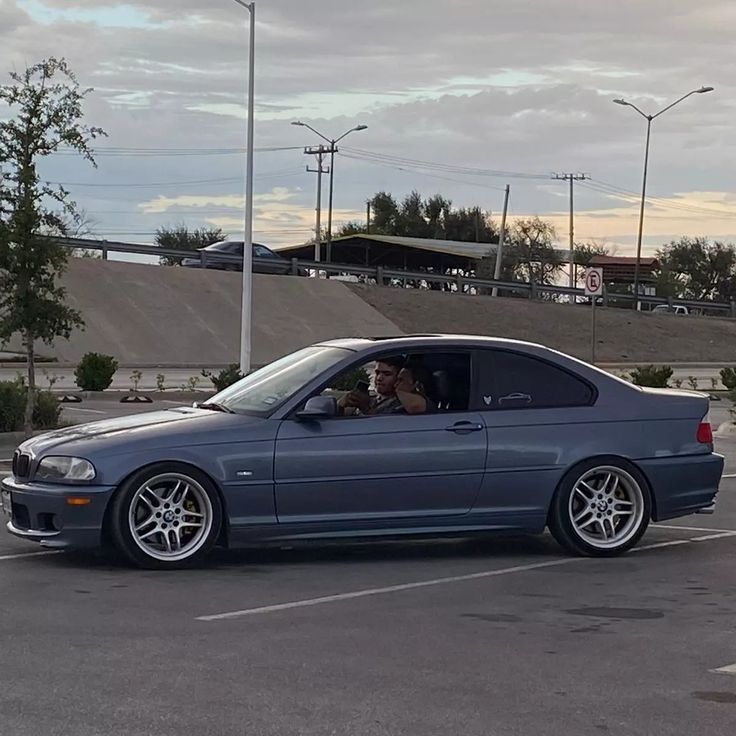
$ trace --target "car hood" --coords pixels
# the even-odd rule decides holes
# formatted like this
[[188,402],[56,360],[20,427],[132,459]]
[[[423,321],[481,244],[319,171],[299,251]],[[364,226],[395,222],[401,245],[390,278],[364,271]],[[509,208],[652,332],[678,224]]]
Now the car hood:
[[151,412],[93,422],[60,429],[31,438],[21,445],[21,449],[38,456],[60,448],[66,451],[72,447],[82,446],[86,448],[94,445],[97,450],[115,444],[123,443],[127,445],[150,444],[154,439],[167,445],[166,439],[176,443],[181,436],[192,436],[201,432],[214,433],[223,428],[227,431],[246,430],[263,424],[264,420],[259,418],[215,412],[203,409],[181,407],[174,409]]

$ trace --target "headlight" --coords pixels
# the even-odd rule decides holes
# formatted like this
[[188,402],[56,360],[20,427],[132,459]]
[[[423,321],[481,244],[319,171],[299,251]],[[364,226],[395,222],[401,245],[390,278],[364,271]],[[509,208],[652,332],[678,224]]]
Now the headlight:
[[82,458],[70,457],[58,457],[50,456],[42,459],[35,473],[35,479],[45,481],[56,481],[61,480],[74,482],[75,481],[90,481],[94,479],[96,475],[95,467],[88,461]]

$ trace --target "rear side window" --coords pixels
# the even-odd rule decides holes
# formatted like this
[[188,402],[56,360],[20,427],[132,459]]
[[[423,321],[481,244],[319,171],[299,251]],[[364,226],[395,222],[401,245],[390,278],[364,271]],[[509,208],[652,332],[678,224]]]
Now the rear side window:
[[523,354],[499,350],[495,351],[484,351],[478,355],[478,394],[476,404],[479,408],[494,409],[545,408],[587,406],[592,404],[595,398],[595,390],[589,383],[574,375],[545,361]]

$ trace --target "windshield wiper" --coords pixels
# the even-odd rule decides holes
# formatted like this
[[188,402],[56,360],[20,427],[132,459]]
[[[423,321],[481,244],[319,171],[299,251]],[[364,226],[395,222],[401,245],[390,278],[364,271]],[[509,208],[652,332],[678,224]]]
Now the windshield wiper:
[[204,402],[206,403],[198,404],[198,408],[221,412],[225,413],[234,414],[235,412],[221,404],[213,402]]

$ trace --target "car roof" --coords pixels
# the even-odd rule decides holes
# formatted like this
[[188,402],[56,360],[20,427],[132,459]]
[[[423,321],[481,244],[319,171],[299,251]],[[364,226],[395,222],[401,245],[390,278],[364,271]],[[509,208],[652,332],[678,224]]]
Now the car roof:
[[[220,247],[231,245],[244,246],[244,241],[240,240],[221,240],[199,249],[199,250],[214,249]],[[255,247],[256,246],[265,248],[268,250],[272,250],[264,244],[256,242],[254,242],[251,244]]]
[[422,347],[435,347],[445,345],[455,347],[464,347],[468,348],[479,347],[493,347],[549,349],[539,344],[511,339],[487,336],[462,334],[424,333],[394,336],[368,337],[356,337],[344,338],[322,342],[320,345],[340,347],[358,351],[370,347],[380,347],[389,350],[409,350]]

